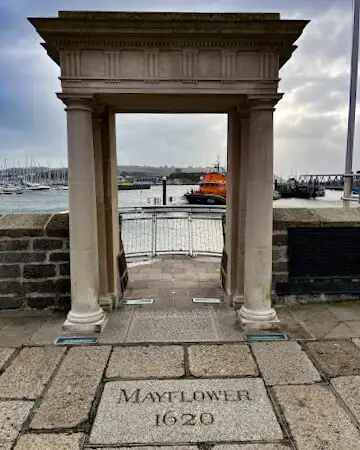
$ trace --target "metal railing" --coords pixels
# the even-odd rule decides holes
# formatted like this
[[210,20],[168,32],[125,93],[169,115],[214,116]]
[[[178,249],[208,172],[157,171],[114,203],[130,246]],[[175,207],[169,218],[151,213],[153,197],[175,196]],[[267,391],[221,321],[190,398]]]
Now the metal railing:
[[210,207],[182,205],[175,206],[168,206],[125,208],[119,210],[121,223],[121,234],[125,251],[126,257],[143,256],[155,256],[163,254],[183,254],[193,256],[199,255],[220,256],[223,250],[222,215],[225,211],[225,207]]

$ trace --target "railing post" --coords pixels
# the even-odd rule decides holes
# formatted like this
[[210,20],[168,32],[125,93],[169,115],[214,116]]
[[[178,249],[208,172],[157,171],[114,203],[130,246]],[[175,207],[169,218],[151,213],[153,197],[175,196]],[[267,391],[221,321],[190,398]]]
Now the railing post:
[[157,234],[157,214],[154,212],[152,216],[152,257],[155,257],[157,249],[156,250]]
[[189,254],[192,258],[193,254],[193,235],[192,218],[192,214],[190,211],[188,214],[188,229],[189,247]]

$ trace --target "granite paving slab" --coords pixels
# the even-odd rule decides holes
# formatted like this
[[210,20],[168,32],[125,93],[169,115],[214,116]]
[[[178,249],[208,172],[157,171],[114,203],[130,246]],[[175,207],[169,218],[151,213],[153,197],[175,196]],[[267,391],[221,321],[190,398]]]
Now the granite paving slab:
[[35,399],[40,396],[65,351],[65,348],[55,347],[29,347],[23,348],[12,363],[0,377],[0,398],[27,399]]
[[134,307],[129,307],[125,306],[118,309],[108,314],[108,320],[105,329],[99,334],[98,338],[98,342],[107,344],[114,343],[120,343],[124,342],[129,328],[134,311]]
[[322,342],[310,342],[306,344],[306,346],[323,372],[329,376],[333,377],[338,376],[355,375],[360,374],[360,349],[355,346],[349,341],[324,341]]
[[69,428],[77,426],[87,420],[95,394],[102,376],[110,354],[111,347],[107,346],[91,346],[89,347],[75,347],[70,349],[65,357],[40,406],[30,424],[31,428],[36,429],[54,429]]
[[0,446],[6,447],[16,439],[18,434],[20,431],[23,424],[27,418],[34,403],[30,401],[0,401]]
[[243,379],[171,380],[117,381],[106,383],[90,436],[90,444],[97,445],[157,444],[211,442],[279,440],[284,437],[277,421],[262,379]]
[[259,374],[256,364],[246,344],[224,344],[220,345],[192,345],[188,348],[190,372],[197,377],[222,376],[258,376]]
[[129,449],[136,450],[198,450],[198,446],[138,446],[134,447],[110,447],[112,448],[106,447],[96,448],[92,447],[92,450],[131,450]]
[[360,450],[360,432],[351,421],[345,410],[341,407],[336,398],[332,393],[329,388],[318,384],[312,385],[280,386],[274,387],[274,391],[299,450]]
[[0,348],[0,371],[4,366],[5,364],[13,354],[15,350],[14,348],[7,347],[5,348]]
[[80,450],[85,436],[81,433],[76,433],[72,434],[29,434],[21,436],[16,445],[14,450]]
[[352,339],[352,341],[356,346],[360,347],[360,338],[356,338]]
[[337,303],[326,304],[326,308],[341,321],[354,320],[360,320],[360,303],[356,302],[335,302]]
[[19,347],[25,343],[38,329],[44,322],[49,314],[35,315],[30,314],[24,315],[18,315],[0,316],[0,341],[2,346],[7,347]]
[[348,326],[348,322],[344,323],[345,322],[340,322],[337,326],[326,335],[322,338],[327,339],[332,339],[351,338],[358,335],[357,334]]
[[341,377],[332,379],[331,383],[337,392],[354,415],[360,424],[360,376],[349,376],[347,377]]
[[[289,307],[277,307],[276,310],[278,317],[280,321],[279,332],[281,333],[285,333],[292,339],[300,340],[307,339],[311,339],[312,337],[308,331],[301,325],[295,315],[291,311]],[[276,331],[276,329],[273,330]]]
[[252,349],[260,369],[262,377],[267,385],[286,384],[302,384],[313,383],[321,380],[320,375],[306,354],[298,343],[294,341],[288,341],[286,342],[261,342],[252,344]]
[[189,342],[218,340],[214,317],[212,311],[208,308],[201,308],[189,311],[173,310],[146,310],[141,308],[134,311],[133,316],[125,342]]
[[244,341],[244,333],[239,321],[238,315],[234,309],[225,307],[226,308],[216,309],[214,311],[215,322],[220,341]]
[[314,338],[319,339],[323,337],[329,333],[337,326],[340,321],[337,317],[332,314],[324,305],[319,305],[311,304],[309,305],[302,305],[292,306],[291,310],[301,325],[303,325],[305,328]]
[[184,363],[184,351],[182,346],[157,346],[152,345],[148,346],[124,347],[114,347],[106,372],[106,377],[137,378],[145,378],[152,377],[156,378],[167,377],[180,377],[185,374]]
[[289,445],[276,443],[272,444],[267,444],[269,443],[261,444],[257,443],[255,444],[229,444],[215,445],[212,450],[290,450],[294,447],[290,447]]

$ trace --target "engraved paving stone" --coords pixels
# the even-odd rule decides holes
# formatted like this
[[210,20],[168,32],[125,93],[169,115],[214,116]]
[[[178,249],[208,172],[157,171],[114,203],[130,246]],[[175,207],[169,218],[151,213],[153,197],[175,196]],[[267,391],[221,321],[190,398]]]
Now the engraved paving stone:
[[268,397],[262,379],[243,379],[177,380],[163,380],[119,381],[106,383],[90,437],[90,445],[105,445],[191,443],[215,441],[240,441],[281,440],[283,436]]

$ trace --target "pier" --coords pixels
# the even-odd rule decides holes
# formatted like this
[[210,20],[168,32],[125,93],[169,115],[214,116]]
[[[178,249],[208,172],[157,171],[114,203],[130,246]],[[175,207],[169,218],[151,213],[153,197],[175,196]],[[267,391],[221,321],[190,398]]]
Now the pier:
[[[333,190],[337,190],[341,191],[344,187],[344,178],[343,174],[303,174],[297,177],[297,181],[299,185],[314,186],[321,186],[326,189]],[[354,174],[353,179],[353,188],[359,188],[360,184],[360,173],[358,174]]]

